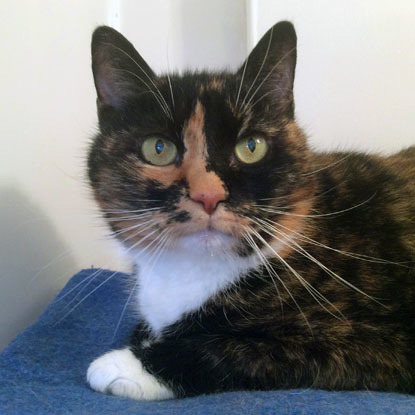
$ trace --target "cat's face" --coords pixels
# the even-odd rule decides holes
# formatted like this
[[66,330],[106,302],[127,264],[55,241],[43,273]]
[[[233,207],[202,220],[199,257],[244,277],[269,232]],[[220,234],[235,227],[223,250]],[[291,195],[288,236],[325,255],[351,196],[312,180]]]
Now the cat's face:
[[[89,174],[96,198],[114,232],[127,248],[154,251],[163,246],[169,249],[207,250],[212,253],[231,252],[237,255],[247,255],[255,244],[264,249],[270,238],[263,230],[268,221],[293,226],[306,211],[311,186],[306,174],[309,164],[309,155],[303,135],[294,122],[292,92],[295,64],[295,32],[289,23],[280,23],[268,32],[236,73],[190,73],[182,75],[156,76],[127,40],[110,28],[101,27],[94,34],[92,48],[94,77],[98,95],[98,109],[101,133],[96,137],[89,154]],[[289,217],[283,212],[297,212]]]

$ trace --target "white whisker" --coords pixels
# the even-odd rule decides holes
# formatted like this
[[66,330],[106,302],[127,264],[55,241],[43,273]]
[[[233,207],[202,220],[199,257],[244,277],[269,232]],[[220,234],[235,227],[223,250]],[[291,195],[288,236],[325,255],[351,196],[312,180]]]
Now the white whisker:
[[[130,293],[127,299],[120,316],[114,331],[112,342],[115,340],[116,335],[118,331],[123,318],[130,302],[133,294],[136,292],[137,287],[139,283],[139,279],[137,277],[134,285],[130,291]],[[164,248],[167,244],[163,247],[163,243],[166,241],[166,238],[162,238],[162,232],[157,238],[157,239],[161,238],[161,241],[159,241],[155,252],[161,247],[160,253],[162,252]],[[168,229],[165,235],[169,236],[169,234]]]
[[244,79],[247,66],[249,58],[249,55],[245,62],[241,78],[241,81],[239,87],[235,104],[234,108],[235,108],[236,111],[238,107],[238,103],[242,87]]
[[93,279],[95,279],[94,276],[98,276],[101,273],[105,270],[104,268],[100,268],[94,272],[90,275],[89,275],[85,278],[79,282],[62,296],[56,299],[56,303],[60,302],[61,301],[69,295],[81,285],[86,283],[87,281],[91,281],[91,277]]
[[264,219],[273,225],[277,226],[286,230],[294,234],[300,238],[300,239],[313,245],[321,247],[325,249],[333,251],[345,256],[364,261],[376,263],[395,265],[410,268],[405,265],[411,261],[405,262],[395,262],[382,259],[362,254],[346,251],[340,250],[326,245],[302,234],[291,229],[277,222],[274,222],[268,219]]
[[[62,317],[53,325],[59,324],[63,320],[70,314],[78,307],[91,295],[98,289],[113,277],[117,272],[115,272],[102,282],[90,292],[85,296],[76,304]],[[64,306],[63,311],[67,309],[80,295],[97,277],[99,274],[99,272],[97,276],[96,274],[93,278],[89,279],[88,283],[77,293],[75,297],[71,299],[69,303]],[[159,230],[157,229],[137,241],[124,252],[127,253],[136,247],[145,240],[152,236],[152,235]],[[154,242],[157,238],[151,242],[140,252],[143,252],[149,248]],[[163,234],[163,231],[159,234]],[[101,268],[101,273],[103,270]]]
[[175,102],[174,97],[171,80],[170,77],[170,68],[169,61],[168,46],[167,49],[167,77],[169,85],[172,102],[173,108],[175,108]]
[[257,207],[261,210],[266,212],[284,215],[310,218],[327,217],[336,215],[350,211],[360,207],[363,205],[367,204],[369,202],[376,196],[377,192],[376,192],[366,200],[360,203],[348,208],[334,212],[327,213],[323,214],[308,215],[304,214],[298,214],[290,212],[285,212],[281,210],[270,208],[272,207],[267,208]]
[[[269,274],[272,281],[273,281],[275,287],[275,282],[272,276],[275,276],[282,285],[296,306],[310,330],[311,334],[313,332],[312,328],[307,318],[296,300],[284,282],[270,265],[268,261],[255,242],[250,234],[245,235],[249,238],[253,245],[251,245],[256,253],[259,257],[266,268]],[[250,228],[248,229],[252,232],[256,232],[254,229]]]
[[271,28],[270,35],[266,51],[264,57],[264,58],[258,71],[247,92],[241,104],[242,109],[246,108],[245,102],[251,90],[254,86],[260,74],[268,56],[269,51],[273,35],[273,28]]
[[130,71],[125,69],[118,69],[118,71],[126,72],[140,80],[148,89],[153,95],[161,107],[166,116],[171,120],[173,118],[170,110],[167,106],[167,104],[162,96],[161,100],[159,97],[150,87],[141,77],[133,72]]
[[255,233],[256,237],[262,241],[271,251],[275,256],[297,279],[316,301],[322,308],[326,310],[329,314],[338,319],[341,319],[329,310],[327,308],[321,301],[324,301],[331,306],[342,315],[342,313],[325,297],[306,280],[283,258],[267,243],[257,231],[253,229],[252,231]]
[[[340,318],[325,307],[321,302],[322,300],[331,306],[341,315],[343,320],[345,320],[344,316],[338,308],[332,303],[311,284],[303,277],[293,268],[289,265],[287,261],[278,254],[259,234],[255,231],[257,235],[272,251],[276,256],[295,276],[300,282],[307,290],[318,303],[321,306],[330,314],[335,318],[340,319]],[[286,238],[282,239],[277,237],[262,226],[258,223],[257,223],[261,228],[264,232],[271,236],[278,241],[290,246],[292,249],[297,250],[291,246],[287,243]],[[257,217],[255,220],[259,220]]]
[[322,167],[312,171],[311,172],[303,173],[302,176],[309,176],[317,173],[323,170],[327,169],[344,161],[353,155],[353,153],[350,153],[348,154],[342,158],[334,162]]
[[[294,241],[284,233],[269,225],[268,225],[271,230],[270,232],[263,228],[264,232],[265,232],[280,242],[282,242],[297,252],[301,254],[309,259],[317,265],[330,276],[336,280],[343,285],[365,296],[375,302],[383,306],[384,305],[375,298],[366,293],[348,281],[338,275],[338,274],[331,270],[319,261],[307,251]],[[273,233],[271,231],[275,232],[282,236],[285,239],[280,239]],[[260,225],[261,219],[256,218],[258,225]]]
[[[127,52],[111,43],[105,42],[103,43],[109,45],[112,47],[118,50],[128,57],[142,72],[148,79],[152,84],[158,93],[160,98],[164,104],[164,107],[169,114],[168,117],[172,119],[173,118],[170,110],[168,105],[161,92],[154,82],[153,80],[142,67],[139,63],[135,61],[135,59],[130,56]],[[154,91],[150,88],[149,87],[147,83],[141,79],[138,75],[133,73],[129,71],[126,71],[134,75],[142,81],[148,87],[150,91],[154,93]]]
[[258,86],[247,103],[246,103],[244,108],[248,108],[250,103],[262,86],[277,67],[286,57],[294,51],[296,50],[296,47],[295,47],[291,49],[286,53],[282,56],[282,57],[273,67]]

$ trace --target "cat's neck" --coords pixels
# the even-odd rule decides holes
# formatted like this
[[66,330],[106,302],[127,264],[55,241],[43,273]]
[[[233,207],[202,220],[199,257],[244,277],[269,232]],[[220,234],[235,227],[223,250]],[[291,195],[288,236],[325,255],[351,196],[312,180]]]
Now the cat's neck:
[[206,251],[196,255],[185,250],[167,251],[154,263],[148,255],[140,255],[136,258],[138,283],[137,298],[138,310],[141,316],[151,328],[154,333],[158,334],[166,327],[176,322],[187,313],[198,310],[210,298],[238,280],[250,270],[258,266],[257,262],[252,256],[246,257],[241,257],[233,255],[219,254],[215,255]]

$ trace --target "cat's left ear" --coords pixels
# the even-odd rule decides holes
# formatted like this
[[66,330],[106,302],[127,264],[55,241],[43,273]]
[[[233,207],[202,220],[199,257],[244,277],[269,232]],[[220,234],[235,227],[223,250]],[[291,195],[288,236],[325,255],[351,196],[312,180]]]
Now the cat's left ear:
[[143,90],[151,90],[153,81],[157,77],[134,47],[128,40],[113,28],[106,26],[101,26],[94,31],[91,44],[92,63],[92,67],[97,94],[97,104],[99,112],[105,108],[116,110],[120,109],[133,97]]
[[282,21],[273,26],[261,39],[236,74],[241,77],[243,87],[242,94],[245,93],[244,104],[254,104],[259,99],[271,99],[273,104],[282,112],[292,117],[294,113],[293,86],[295,73],[296,59],[296,48],[297,42],[296,33],[294,27],[290,22]]

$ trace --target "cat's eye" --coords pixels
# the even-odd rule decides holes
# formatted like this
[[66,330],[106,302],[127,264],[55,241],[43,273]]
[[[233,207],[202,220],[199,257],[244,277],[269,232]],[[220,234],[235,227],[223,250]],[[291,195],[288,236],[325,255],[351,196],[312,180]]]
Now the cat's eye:
[[173,163],[177,156],[177,149],[174,143],[170,141],[160,137],[152,137],[146,139],[143,143],[141,147],[141,151],[143,156],[148,163],[158,166],[165,166]]
[[246,164],[252,164],[257,162],[261,160],[265,155],[267,153],[268,147],[267,143],[265,139],[259,136],[255,136],[242,139],[236,144],[235,149],[235,153],[238,159],[242,162]]

